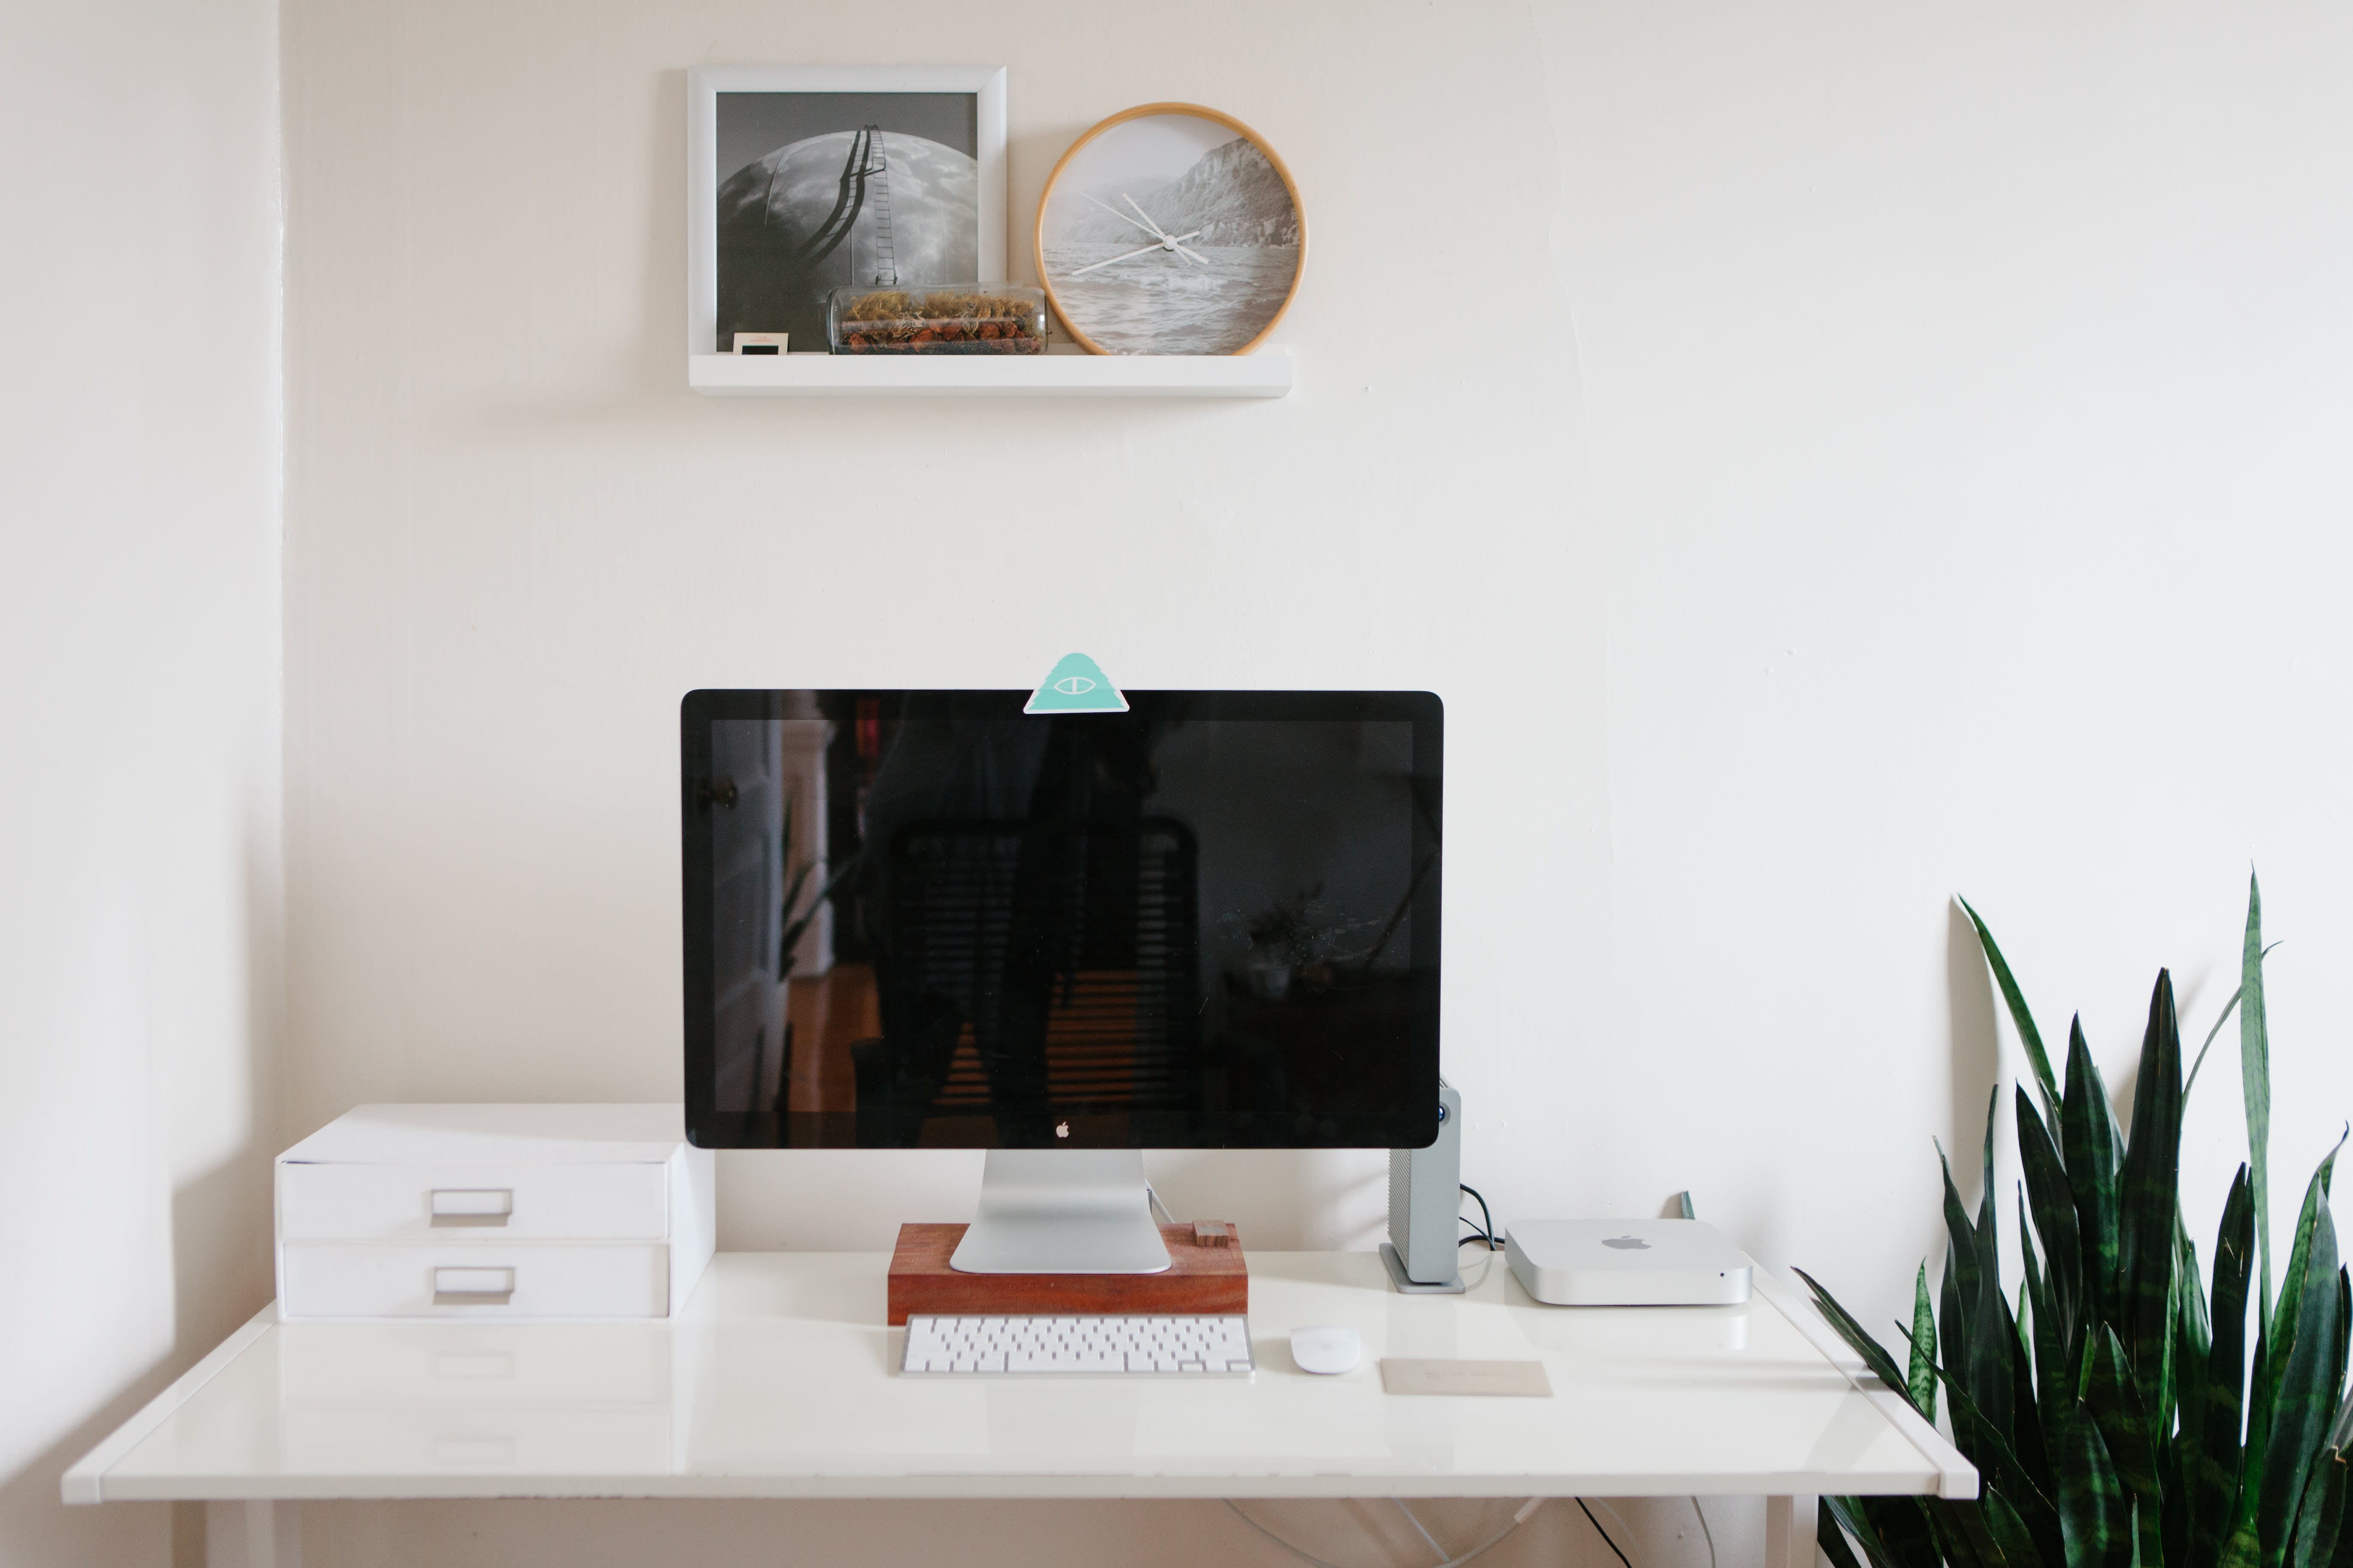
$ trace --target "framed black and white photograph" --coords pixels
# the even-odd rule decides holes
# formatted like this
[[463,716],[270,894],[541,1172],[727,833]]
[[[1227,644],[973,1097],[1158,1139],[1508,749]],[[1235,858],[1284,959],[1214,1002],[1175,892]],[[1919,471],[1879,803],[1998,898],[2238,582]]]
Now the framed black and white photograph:
[[1001,280],[1005,278],[1005,69],[997,67],[703,67],[689,79],[690,353],[731,353],[737,332],[786,333],[791,353],[826,349],[826,296],[836,287],[891,287]]

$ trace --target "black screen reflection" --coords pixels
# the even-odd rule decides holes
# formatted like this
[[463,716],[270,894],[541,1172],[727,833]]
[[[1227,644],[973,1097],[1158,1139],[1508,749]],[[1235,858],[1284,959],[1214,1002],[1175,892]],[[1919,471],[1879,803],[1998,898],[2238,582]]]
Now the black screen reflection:
[[1433,762],[1418,774],[1411,720],[1208,718],[1142,700],[1130,714],[985,718],[927,710],[923,694],[821,693],[810,718],[713,720],[710,769],[734,804],[711,806],[712,1082],[716,1110],[746,1116],[742,1142],[804,1146],[1145,1146],[1383,1143],[1420,1116],[1435,1078],[1438,783]]

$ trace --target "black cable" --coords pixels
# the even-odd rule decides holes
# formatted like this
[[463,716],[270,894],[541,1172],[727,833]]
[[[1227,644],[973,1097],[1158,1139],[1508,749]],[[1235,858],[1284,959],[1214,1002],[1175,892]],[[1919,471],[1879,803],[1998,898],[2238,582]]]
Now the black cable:
[[1577,1505],[1600,1537],[1625,1568],[1632,1568],[1630,1560],[1610,1538],[1582,1499],[1576,1499]]
[[1460,1192],[1470,1195],[1478,1203],[1481,1209],[1483,1222],[1481,1230],[1490,1251],[1495,1250],[1497,1246],[1493,1234],[1493,1225],[1487,1203],[1478,1191],[1464,1184],[1458,1184]]

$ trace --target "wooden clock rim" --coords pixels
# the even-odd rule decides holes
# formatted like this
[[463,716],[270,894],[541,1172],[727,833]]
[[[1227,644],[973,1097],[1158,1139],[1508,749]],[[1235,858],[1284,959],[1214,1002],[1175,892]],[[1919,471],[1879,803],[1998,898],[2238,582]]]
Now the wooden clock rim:
[[1282,158],[1259,132],[1230,114],[1196,103],[1163,101],[1134,106],[1099,121],[1073,142],[1053,166],[1041,191],[1033,228],[1033,258],[1040,286],[1062,328],[1090,353],[1101,355],[1107,352],[1073,324],[1064,310],[1045,267],[1042,251],[1042,232],[1045,209],[1066,167],[1077,153],[1108,130],[1134,119],[1171,114],[1199,118],[1226,126],[1250,142],[1268,161],[1285,187],[1299,225],[1299,255],[1291,286],[1278,310],[1256,336],[1230,353],[1237,357],[1253,353],[1275,331],[1295,298],[1307,258],[1308,226],[1298,187]]

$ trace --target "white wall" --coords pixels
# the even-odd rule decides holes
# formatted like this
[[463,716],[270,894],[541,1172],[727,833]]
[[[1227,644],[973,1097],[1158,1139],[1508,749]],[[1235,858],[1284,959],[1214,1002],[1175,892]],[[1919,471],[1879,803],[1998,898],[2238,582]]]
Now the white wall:
[[[1468,1171],[1502,1213],[1652,1212],[1679,1187],[1770,1264],[1803,1263],[1884,1321],[1936,1237],[1932,1137],[1973,1146],[1987,1087],[2014,1067],[1948,897],[1967,891],[1997,923],[2053,1034],[2078,1005],[2121,1091],[2156,965],[2172,963],[2200,1023],[2227,992],[2249,859],[2270,879],[2284,1189],[2318,1156],[2353,1098],[2324,998],[2353,947],[2344,615],[2353,377],[2353,19],[2329,8],[1589,5],[1206,4],[913,1],[874,13],[734,0],[292,0],[287,26],[290,390],[287,763],[294,1135],[364,1099],[665,1097],[679,1092],[673,705],[697,684],[1024,684],[1073,647],[1130,685],[1428,685],[1450,703],[1447,1061],[1469,1104]],[[1250,405],[713,404],[682,388],[682,68],[696,62],[939,58],[1008,62],[1017,235],[1055,157],[1096,117],[1152,98],[1205,100],[1257,124],[1297,174],[1314,232],[1304,290],[1282,331],[1303,365],[1291,400]],[[722,1225],[731,1245],[881,1245],[898,1220],[964,1206],[974,1159],[733,1158]],[[683,1528],[675,1510],[398,1507],[316,1510],[329,1561],[627,1561]],[[1369,1245],[1377,1215],[1377,1157],[1166,1158],[1177,1207],[1239,1216],[1255,1245]],[[1075,1510],[890,1515],[786,1510],[698,1511],[723,1557],[865,1531],[872,1561],[922,1561],[965,1517],[980,1556],[1093,1540]],[[2207,1234],[2236,1142],[2229,1063],[2192,1110],[2189,1183]],[[1151,1540],[1265,1554],[1220,1515],[1202,1510]],[[1660,1516],[1644,1568],[1697,1561]]]
[[277,14],[269,0],[86,0],[71,5],[9,5],[0,29],[0,1564],[163,1563],[170,1552],[172,1513],[157,1505],[64,1510],[58,1471],[269,1297],[268,1156],[278,1147],[277,1047],[280,998],[280,246]]
[[[1891,1317],[1917,1258],[1939,1258],[1931,1131],[1973,1167],[1994,1049],[1984,973],[1947,894],[1968,895],[2001,938],[2055,1049],[2076,1007],[2124,1110],[2156,969],[2169,963],[2199,1037],[2233,989],[2249,862],[2265,876],[2273,961],[2275,1207],[2287,1226],[2305,1180],[2353,1111],[2353,1073],[2327,1001],[2353,952],[2353,827],[2347,799],[2353,431],[2353,16],[2187,5],[1894,13],[1868,5],[1757,12],[1650,5],[1585,11],[1546,31],[1567,185],[1558,227],[1577,321],[1607,575],[1614,1048],[1575,1064],[1594,1115],[1560,1166],[1511,1144],[1512,1185],[1634,1206],[1684,1181],[1762,1257],[1799,1263]],[[2232,1027],[2189,1110],[2183,1184],[2202,1257],[2243,1143]]]

